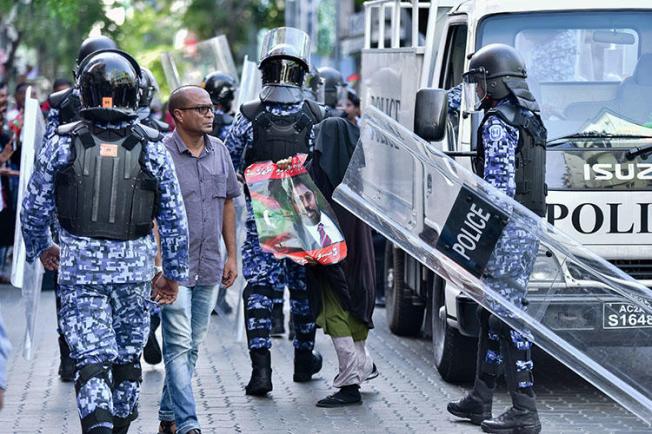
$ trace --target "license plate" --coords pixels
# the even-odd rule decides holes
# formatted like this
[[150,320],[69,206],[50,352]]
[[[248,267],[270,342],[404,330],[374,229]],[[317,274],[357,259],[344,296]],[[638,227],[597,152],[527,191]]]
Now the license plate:
[[610,329],[635,328],[647,328],[652,327],[652,315],[647,313],[643,309],[628,303],[603,303],[603,329]]

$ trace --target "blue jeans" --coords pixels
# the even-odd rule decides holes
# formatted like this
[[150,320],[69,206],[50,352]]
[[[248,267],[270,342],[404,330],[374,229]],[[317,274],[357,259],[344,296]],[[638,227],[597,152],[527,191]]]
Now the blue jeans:
[[186,287],[180,286],[177,299],[173,304],[164,306],[161,310],[162,324],[163,348],[166,376],[163,389],[158,418],[162,421],[176,421],[177,430],[178,434],[184,434],[195,428],[200,428],[196,413],[196,407],[192,389],[192,379],[198,355],[199,347],[206,335],[212,310],[216,302],[219,286],[198,286]]

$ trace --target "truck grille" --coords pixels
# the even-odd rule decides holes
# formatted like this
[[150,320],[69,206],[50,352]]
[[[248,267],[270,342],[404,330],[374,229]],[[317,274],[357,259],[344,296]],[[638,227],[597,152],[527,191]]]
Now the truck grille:
[[625,272],[635,279],[640,280],[652,280],[652,259],[625,259],[621,260],[610,260],[609,262]]

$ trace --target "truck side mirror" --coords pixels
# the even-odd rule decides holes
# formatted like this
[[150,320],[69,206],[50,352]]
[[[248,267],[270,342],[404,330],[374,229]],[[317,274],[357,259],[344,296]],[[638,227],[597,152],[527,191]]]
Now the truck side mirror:
[[441,141],[445,135],[448,110],[448,98],[447,93],[444,89],[428,88],[424,88],[417,91],[415,106],[414,131],[418,136],[427,141]]

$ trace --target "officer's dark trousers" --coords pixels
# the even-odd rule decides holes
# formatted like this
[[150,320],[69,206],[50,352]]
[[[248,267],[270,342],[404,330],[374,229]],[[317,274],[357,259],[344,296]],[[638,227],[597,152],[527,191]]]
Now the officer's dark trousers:
[[272,325],[272,311],[274,300],[278,298],[278,288],[287,285],[290,292],[290,304],[295,330],[294,348],[302,350],[313,350],[316,325],[310,307],[305,272],[304,268],[289,260],[276,260],[273,255],[262,250],[258,237],[250,201],[247,198],[247,219],[246,223],[247,233],[242,249],[243,261],[243,274],[248,283],[243,295],[245,310],[245,326],[247,333],[249,350],[271,348],[270,334]]
[[519,392],[530,394],[533,383],[531,351],[531,342],[484,308],[478,307],[478,313],[480,324],[480,332],[477,357],[477,380],[483,381],[490,389],[495,388],[496,382],[501,369],[503,369],[507,386],[510,393]]
[[71,349],[71,356],[75,359],[77,368],[75,385],[83,433],[99,434],[112,433],[112,429],[126,426],[137,417],[137,408],[141,379],[140,357],[149,332],[150,310],[149,294],[151,286],[150,282],[126,284],[60,286],[61,297],[60,326]]

